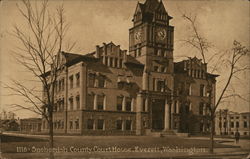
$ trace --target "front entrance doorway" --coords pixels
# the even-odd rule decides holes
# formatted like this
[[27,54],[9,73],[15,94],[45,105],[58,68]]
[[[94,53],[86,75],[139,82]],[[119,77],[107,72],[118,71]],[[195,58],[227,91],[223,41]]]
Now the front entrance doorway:
[[152,129],[157,131],[157,130],[159,131],[164,129],[164,122],[165,102],[164,100],[156,99],[152,101]]

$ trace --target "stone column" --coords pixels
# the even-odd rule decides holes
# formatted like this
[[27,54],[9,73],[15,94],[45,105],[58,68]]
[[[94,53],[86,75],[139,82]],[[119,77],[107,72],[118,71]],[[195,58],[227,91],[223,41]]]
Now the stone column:
[[131,98],[131,111],[134,111],[134,98]]
[[206,106],[207,105],[203,104],[203,115],[206,115]]
[[179,101],[177,99],[176,106],[176,113],[179,114],[180,109],[179,105]]
[[146,97],[145,102],[145,112],[148,112],[149,101],[148,97]]
[[108,96],[104,95],[103,108],[103,110],[106,110],[107,98],[107,97]]
[[165,108],[164,123],[164,129],[165,131],[170,129],[170,107],[168,103],[167,102],[167,98],[165,101]]
[[148,83],[149,85],[148,80],[148,74],[145,68],[144,70],[142,80],[142,90],[148,90]]
[[122,103],[122,111],[126,111],[126,97],[124,95]]
[[97,99],[98,95],[96,93],[94,96],[94,110],[97,110]]
[[174,100],[171,104],[171,111],[170,109],[171,113],[171,124],[170,125],[171,129],[174,129],[174,112],[175,114],[174,110],[175,112],[174,106],[175,108]]
[[136,110],[136,135],[142,135],[142,111],[143,103],[143,99],[141,94],[139,94],[137,95]]

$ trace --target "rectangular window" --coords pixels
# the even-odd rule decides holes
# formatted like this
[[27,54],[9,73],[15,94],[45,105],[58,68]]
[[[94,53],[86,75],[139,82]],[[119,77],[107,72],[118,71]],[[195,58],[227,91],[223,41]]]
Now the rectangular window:
[[126,98],[126,111],[131,111],[132,98]]
[[69,128],[72,129],[73,129],[73,121],[70,121],[69,124]]
[[61,90],[64,91],[64,79],[62,79],[61,82]]
[[142,111],[145,112],[146,110],[146,98],[143,98]]
[[202,83],[200,86],[200,96],[204,97],[202,96],[204,96],[204,91],[205,87]]
[[158,66],[154,66],[154,71],[157,72],[158,72],[158,68],[160,68]]
[[73,97],[69,98],[70,111],[71,110],[73,110]]
[[64,121],[62,121],[61,124],[61,128],[64,129]]
[[243,116],[243,119],[247,119],[247,116]]
[[104,108],[103,104],[104,106],[104,96],[103,95],[99,95],[97,98],[97,109],[99,110],[103,110]]
[[239,128],[239,122],[237,120],[236,124],[236,128]]
[[165,82],[163,81],[157,81],[157,91],[159,91],[164,92]]
[[239,119],[239,116],[237,116],[236,119]]
[[73,75],[69,77],[69,80],[70,88],[73,88]]
[[99,77],[98,82],[98,87],[100,88],[104,88],[105,84],[105,79],[102,75],[102,77]]
[[165,67],[161,67],[161,72],[165,72]]
[[93,74],[89,74],[88,78],[89,76],[88,81],[88,86],[90,87],[94,87],[95,81],[95,75]]
[[245,129],[246,127],[247,129],[248,124],[247,126],[247,121],[244,121],[244,125],[243,123]]
[[192,85],[190,84],[188,84],[188,95],[192,95]]
[[122,110],[122,105],[123,97],[119,96],[117,98],[117,110],[120,111]]
[[76,105],[78,111],[80,108],[80,99],[79,95],[77,96],[76,97]]
[[116,129],[118,130],[122,130],[122,122],[123,124],[122,120],[117,120],[116,123]]
[[113,59],[114,58],[110,57],[110,65],[108,66],[113,67]]
[[118,66],[118,60],[119,59],[115,58],[114,63],[114,67],[117,68]]
[[123,60],[121,58],[119,61],[119,68],[122,68]]
[[203,105],[202,101],[199,105],[199,114],[202,115],[203,115]]
[[94,129],[94,120],[92,119],[88,119],[87,122],[87,129]]
[[132,130],[132,121],[130,120],[126,120],[125,129],[126,130]]
[[78,129],[79,129],[79,120],[78,118],[75,122],[75,128]]
[[231,122],[231,128],[234,128],[234,122]]
[[97,129],[100,130],[104,130],[104,120],[102,119],[98,119],[97,124]]
[[88,94],[87,103],[88,109],[90,109],[90,110],[94,108],[94,94]]
[[64,108],[64,99],[62,99],[61,102],[61,109],[63,112]]
[[105,65],[108,65],[108,57],[105,57]]
[[79,87],[80,85],[80,73],[77,73],[76,76],[76,86]]

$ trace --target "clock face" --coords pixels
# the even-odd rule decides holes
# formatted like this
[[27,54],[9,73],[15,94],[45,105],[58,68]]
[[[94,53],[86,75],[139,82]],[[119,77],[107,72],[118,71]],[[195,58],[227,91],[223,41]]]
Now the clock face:
[[157,36],[160,40],[164,40],[166,37],[166,30],[164,29],[159,29],[157,32]]
[[134,37],[136,41],[140,41],[142,38],[142,32],[141,31],[137,31],[136,33],[135,31]]

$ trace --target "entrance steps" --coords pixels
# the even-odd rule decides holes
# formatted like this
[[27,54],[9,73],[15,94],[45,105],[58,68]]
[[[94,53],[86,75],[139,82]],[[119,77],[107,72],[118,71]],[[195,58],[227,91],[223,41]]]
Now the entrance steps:
[[176,134],[173,130],[169,130],[157,131],[153,131],[150,129],[146,129],[145,133],[146,133],[147,136],[159,137],[170,136],[175,136]]

